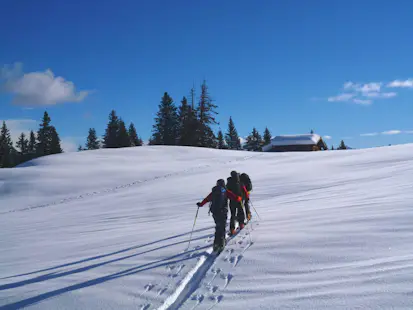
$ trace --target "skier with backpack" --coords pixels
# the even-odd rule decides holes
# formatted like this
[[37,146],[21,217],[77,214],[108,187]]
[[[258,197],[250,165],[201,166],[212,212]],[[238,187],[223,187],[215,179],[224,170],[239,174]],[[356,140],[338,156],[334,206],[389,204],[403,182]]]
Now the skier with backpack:
[[242,173],[241,175],[240,173],[240,178],[241,184],[245,186],[245,187],[248,192],[248,196],[245,196],[244,203],[247,220],[250,221],[251,219],[251,213],[249,203],[249,195],[252,190],[252,183],[250,178],[248,174],[244,173]]
[[228,208],[228,199],[235,202],[239,203],[242,199],[242,197],[235,194],[226,188],[224,179],[219,179],[216,184],[212,189],[211,193],[201,202],[196,203],[198,207],[202,207],[204,205],[208,202],[210,202],[210,211],[212,214],[216,225],[215,230],[215,236],[213,250],[216,252],[221,252],[225,246],[225,230],[227,218]]
[[245,186],[241,183],[239,175],[236,171],[231,171],[231,176],[227,178],[227,189],[229,190],[238,196],[242,197],[241,201],[230,201],[230,209],[231,213],[230,226],[230,233],[231,235],[235,234],[235,221],[238,221],[239,227],[241,229],[243,229],[245,225],[245,216],[244,211],[242,206],[242,200],[250,199],[249,198],[249,194]]

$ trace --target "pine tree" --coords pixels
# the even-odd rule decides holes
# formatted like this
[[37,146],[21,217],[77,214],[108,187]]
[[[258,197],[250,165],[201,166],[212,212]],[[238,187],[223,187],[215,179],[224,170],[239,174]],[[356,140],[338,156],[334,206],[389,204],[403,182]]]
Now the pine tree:
[[119,127],[117,137],[118,147],[122,148],[125,147],[129,147],[131,146],[131,142],[129,136],[128,131],[126,128],[125,122],[121,119],[119,119]]
[[21,133],[17,142],[16,143],[17,148],[21,149],[20,150],[20,155],[23,156],[27,155],[28,153],[29,146],[29,142],[27,139],[25,134],[23,133]]
[[37,133],[37,139],[36,152],[38,156],[45,156],[50,154],[50,145],[52,137],[51,134],[51,127],[50,125],[51,119],[48,114],[45,110],[44,115],[40,127]]
[[16,155],[16,151],[13,146],[13,141],[12,143],[10,132],[4,120],[3,123],[0,133],[0,168],[9,168],[14,166],[15,165]]
[[97,136],[96,131],[94,128],[90,128],[88,134],[86,146],[87,151],[88,150],[95,150],[100,148],[99,142]]
[[254,126],[252,133],[247,137],[247,146],[249,150],[257,151],[261,151],[262,149],[263,141],[261,136]]
[[155,119],[155,123],[153,126],[153,134],[151,140],[153,144],[151,145],[177,145],[178,141],[179,127],[179,119],[177,109],[173,102],[173,100],[166,91],[163,96],[159,105],[159,110]]
[[343,150],[347,149],[347,147],[342,139],[339,146],[337,149],[339,150]]
[[130,145],[133,146],[142,146],[143,142],[142,141],[137,134],[136,129],[133,123],[130,123],[128,130],[129,137],[130,141]]
[[51,130],[50,137],[51,135],[50,148],[50,154],[56,154],[63,153],[63,150],[61,146],[61,141],[59,136],[54,126],[51,126]]
[[332,144],[331,149],[332,150],[334,150],[334,146]]
[[197,139],[197,145],[203,147],[216,148],[216,137],[210,125],[219,124],[216,120],[214,116],[218,114],[215,110],[217,107],[217,105],[213,104],[213,101],[210,96],[208,91],[208,87],[205,80],[201,86],[201,94],[197,110],[198,118],[197,131],[196,129]]
[[35,156],[36,152],[36,137],[32,129],[29,136],[28,151],[28,152],[31,156],[29,157],[33,158]]
[[104,148],[115,148],[119,145],[117,141],[118,135],[119,125],[119,121],[117,116],[115,110],[112,110],[109,116],[109,121],[107,125],[107,127],[105,131],[105,135],[103,139]]
[[218,131],[217,140],[217,145],[218,149],[226,149],[225,141],[224,138],[223,134],[221,130]]
[[82,146],[83,145],[79,145],[77,151],[78,149],[78,153],[79,152],[84,150]]
[[229,149],[241,149],[241,145],[239,137],[233,121],[232,118],[233,117],[230,117],[228,126],[228,130],[226,134],[226,138],[225,138],[227,145]]
[[179,140],[178,144],[184,146],[192,146],[196,145],[194,138],[195,137],[193,129],[194,125],[194,121],[196,121],[196,116],[193,111],[191,106],[189,106],[186,97],[182,97],[181,104],[178,111],[179,125]]
[[264,141],[264,145],[267,145],[271,143],[271,139],[272,137],[270,132],[268,128],[266,126],[263,137]]

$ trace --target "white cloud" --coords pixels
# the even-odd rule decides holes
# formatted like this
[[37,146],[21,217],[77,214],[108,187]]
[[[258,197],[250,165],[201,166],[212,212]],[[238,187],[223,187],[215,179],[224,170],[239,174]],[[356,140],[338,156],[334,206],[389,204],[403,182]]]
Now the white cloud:
[[328,140],[332,139],[332,137],[327,135],[322,137],[326,140]]
[[366,133],[364,134],[360,134],[360,136],[365,137],[377,136],[379,134],[377,133]]
[[372,104],[372,100],[356,99],[358,98],[354,99],[353,98],[353,102],[357,104],[364,105],[368,105]]
[[2,68],[0,76],[1,85],[4,90],[5,91],[13,95],[14,97],[12,102],[17,105],[33,106],[48,105],[53,105],[66,102],[80,102],[84,100],[89,93],[89,91],[83,91],[77,92],[74,83],[70,81],[66,81],[63,77],[57,76],[49,69],[43,72],[38,72],[22,73],[22,64],[18,63],[12,67],[7,65]]
[[[16,143],[18,139],[22,132],[26,135],[27,139],[29,137],[30,131],[31,130],[32,130],[36,133],[38,125],[36,120],[28,119],[11,119],[7,120],[4,120],[6,123],[6,125],[10,132],[11,137],[14,143]],[[0,120],[0,126],[2,125],[3,121],[3,120]]]
[[333,97],[329,97],[328,100],[330,102],[344,102],[348,101],[354,97],[356,95],[349,93],[344,93]]
[[403,132],[399,130],[391,130],[389,131],[385,131],[381,133],[384,135],[393,135],[400,134]]
[[392,88],[413,88],[413,79],[409,79],[404,81],[399,80],[395,80],[387,84],[387,87]]
[[361,84],[350,82],[346,82],[344,85],[344,89],[357,91],[358,92],[366,93],[373,92],[380,92],[382,84],[381,82],[375,82],[363,84]]
[[393,92],[386,92],[382,93],[376,92],[372,92],[370,93],[366,93],[365,95],[366,97],[377,98],[391,98],[397,96],[397,93]]

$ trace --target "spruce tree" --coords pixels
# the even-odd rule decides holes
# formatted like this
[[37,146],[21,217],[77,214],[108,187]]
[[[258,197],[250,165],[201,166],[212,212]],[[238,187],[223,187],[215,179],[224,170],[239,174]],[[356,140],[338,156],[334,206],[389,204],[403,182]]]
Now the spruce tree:
[[151,141],[152,145],[177,145],[178,141],[179,127],[179,119],[177,109],[173,102],[173,100],[166,91],[163,96],[159,105],[159,110],[156,115],[155,122],[153,126],[153,133]]
[[190,146],[194,145],[193,136],[194,138],[194,133],[192,129],[195,118],[192,109],[188,104],[186,97],[182,97],[181,104],[178,111],[179,125],[179,140],[178,144],[182,146]]
[[13,146],[13,141],[12,143],[10,132],[4,120],[2,126],[0,133],[0,168],[9,168],[14,166],[15,164],[16,158],[16,151]]
[[125,147],[129,147],[131,146],[131,142],[129,136],[128,131],[126,128],[125,122],[121,119],[119,119],[119,127],[118,131],[117,138],[118,147],[122,148]]
[[63,153],[63,150],[61,146],[61,141],[59,136],[54,126],[51,126],[50,133],[51,138],[50,143],[50,154],[54,154]]
[[99,142],[97,137],[96,130],[93,128],[89,128],[89,130],[86,145],[86,149],[89,150],[95,150],[100,148]]
[[218,149],[226,149],[225,141],[224,138],[223,134],[221,130],[218,131],[217,140],[217,145]]
[[83,145],[79,145],[77,151],[78,149],[78,153],[79,152],[84,150],[82,146]]
[[263,141],[261,136],[254,126],[252,133],[247,137],[247,146],[249,150],[257,151],[261,151],[262,149]]
[[35,156],[36,152],[36,137],[32,129],[29,136],[28,150],[28,154],[29,152],[31,158],[33,158]]
[[266,126],[263,137],[264,141],[264,145],[267,145],[271,143],[271,134],[268,128]]
[[215,117],[218,113],[214,110],[218,107],[213,102],[209,94],[207,85],[205,80],[201,86],[201,93],[199,102],[197,110],[198,118],[198,129],[196,130],[197,138],[197,145],[203,147],[216,148],[216,137],[210,125],[219,124],[216,120]]
[[334,150],[334,146],[332,144],[331,149],[332,150]]
[[104,148],[114,148],[118,147],[117,138],[118,138],[119,122],[117,115],[115,110],[112,110],[109,116],[109,123],[108,121],[107,127],[105,131],[105,135],[103,139]]
[[42,123],[41,123],[37,133],[37,139],[36,152],[38,156],[44,156],[49,155],[51,151],[50,149],[51,139],[52,139],[51,132],[51,127],[50,125],[51,119],[47,111],[45,111],[43,116]]
[[339,146],[337,149],[339,150],[343,150],[347,149],[347,147],[342,139]]
[[225,139],[228,147],[230,149],[237,150],[241,149],[241,145],[239,137],[233,121],[232,118],[233,117],[230,117],[228,127],[228,131],[227,131]]
[[136,129],[133,123],[131,122],[129,126],[128,131],[130,141],[130,145],[133,146],[142,146],[143,142],[142,141],[139,137],[136,131]]
[[17,142],[16,143],[17,148],[19,148],[21,157],[22,156],[26,156],[28,153],[29,146],[29,142],[27,139],[25,134],[23,133],[21,133]]

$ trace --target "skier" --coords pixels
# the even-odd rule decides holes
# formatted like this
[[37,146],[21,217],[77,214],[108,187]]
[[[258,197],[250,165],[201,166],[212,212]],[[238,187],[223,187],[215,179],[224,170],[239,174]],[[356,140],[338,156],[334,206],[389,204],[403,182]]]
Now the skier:
[[232,201],[236,201],[239,203],[242,199],[242,197],[236,195],[232,192],[228,190],[225,185],[225,181],[223,179],[219,179],[216,184],[212,189],[211,193],[201,202],[196,203],[198,207],[202,207],[204,205],[208,202],[211,202],[210,207],[210,211],[213,215],[214,220],[216,225],[215,232],[215,237],[213,249],[216,252],[221,252],[225,246],[225,228],[227,219],[228,207],[228,198]]
[[[240,229],[243,229],[245,225],[245,216],[244,211],[242,205],[241,206],[242,201],[231,201],[230,204],[231,217],[230,222],[230,233],[232,236],[235,232],[235,222],[237,219]],[[242,185],[240,180],[239,175],[236,171],[231,171],[231,177],[227,177],[227,189],[234,193],[235,195],[240,196],[244,199],[249,198],[249,194],[244,185]]]
[[243,184],[248,192],[248,196],[245,196],[244,199],[244,203],[247,220],[250,221],[252,216],[251,217],[251,213],[249,203],[249,197],[250,193],[252,190],[252,183],[250,178],[248,174],[244,173],[241,173],[240,175],[240,179],[242,186]]

